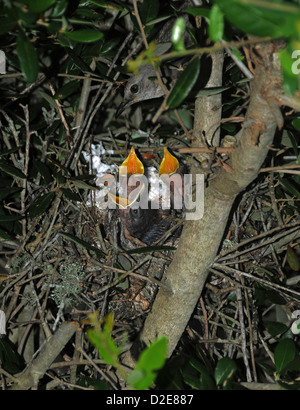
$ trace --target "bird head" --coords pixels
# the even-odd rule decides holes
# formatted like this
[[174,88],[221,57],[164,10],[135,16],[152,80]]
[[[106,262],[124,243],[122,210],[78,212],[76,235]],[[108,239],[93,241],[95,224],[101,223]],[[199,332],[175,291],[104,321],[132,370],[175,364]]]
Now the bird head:
[[142,101],[162,97],[164,93],[160,85],[158,84],[154,68],[150,65],[141,66],[137,75],[133,75],[127,82],[125,87],[124,96],[122,101],[118,108],[116,114],[117,118],[125,109],[134,104]]

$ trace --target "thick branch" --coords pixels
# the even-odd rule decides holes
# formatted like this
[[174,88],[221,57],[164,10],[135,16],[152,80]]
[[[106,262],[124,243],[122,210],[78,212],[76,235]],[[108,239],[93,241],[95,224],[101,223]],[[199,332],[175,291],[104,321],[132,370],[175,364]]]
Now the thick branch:
[[11,389],[14,390],[27,390],[37,384],[39,380],[45,373],[50,366],[65,346],[69,341],[77,329],[78,328],[78,324],[74,322],[70,323],[64,322],[58,330],[44,345],[39,354],[28,366],[20,375],[15,376],[16,380]]

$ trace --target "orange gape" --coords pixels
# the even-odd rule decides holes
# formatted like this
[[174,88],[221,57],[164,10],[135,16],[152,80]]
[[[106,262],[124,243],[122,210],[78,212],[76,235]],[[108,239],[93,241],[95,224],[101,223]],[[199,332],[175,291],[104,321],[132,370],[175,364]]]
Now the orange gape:
[[[156,209],[151,209],[150,206],[146,209],[139,208],[132,208],[133,203],[137,200],[139,193],[145,188],[137,179],[137,184],[134,186],[128,186],[127,197],[115,196],[109,193],[109,194],[112,199],[119,207],[119,213],[123,226],[125,235],[128,239],[135,238],[149,245],[158,240],[167,228],[169,224],[162,217],[160,210]],[[123,176],[127,174],[127,179],[133,175],[144,175],[144,167],[136,154],[133,146],[128,156],[122,164],[120,168],[120,175]],[[159,176],[164,174],[171,175],[179,171],[179,161],[164,147],[164,156],[160,165]],[[128,198],[131,191],[137,188],[138,195],[131,201]]]

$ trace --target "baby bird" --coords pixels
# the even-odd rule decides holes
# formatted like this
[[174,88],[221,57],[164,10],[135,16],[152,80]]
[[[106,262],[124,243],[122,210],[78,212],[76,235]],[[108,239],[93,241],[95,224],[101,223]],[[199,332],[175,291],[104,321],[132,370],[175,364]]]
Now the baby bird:
[[[141,182],[139,177],[144,174],[144,169],[143,165],[137,156],[132,146],[130,153],[123,163],[120,168],[120,177],[125,176],[128,183],[130,177],[130,185],[127,186],[127,193],[125,197],[121,196],[114,197],[110,194],[111,198],[119,205],[118,209],[125,237],[134,243],[136,239],[150,246],[159,239],[169,227],[169,222],[165,214],[159,209],[151,209],[150,202],[148,199],[148,207],[145,209],[138,205],[137,201],[143,193],[146,188]],[[171,175],[179,171],[179,161],[164,147],[164,156],[160,166],[159,176],[163,176],[163,174]],[[171,195],[171,205],[174,190],[171,185],[170,189]],[[129,195],[134,192],[133,198]]]

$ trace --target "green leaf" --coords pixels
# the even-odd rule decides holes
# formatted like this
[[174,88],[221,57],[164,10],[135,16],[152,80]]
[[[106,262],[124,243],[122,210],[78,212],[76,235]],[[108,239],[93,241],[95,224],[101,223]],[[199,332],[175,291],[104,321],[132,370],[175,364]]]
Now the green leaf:
[[63,99],[69,96],[75,92],[80,86],[80,84],[79,80],[72,80],[70,81],[62,86],[62,87],[58,89],[54,96],[55,99]]
[[79,30],[70,32],[64,32],[65,36],[66,36],[70,39],[76,42],[84,42],[82,43],[92,42],[100,40],[103,36],[103,33],[100,32],[95,30],[89,29],[81,29],[83,30]]
[[60,188],[66,198],[72,201],[78,202],[82,202],[82,198],[77,194],[72,191],[72,190],[65,188]]
[[298,354],[293,360],[289,362],[285,368],[283,370],[284,372],[291,371],[300,371],[300,355]]
[[5,337],[6,338],[0,338],[0,362],[3,369],[12,374],[13,374],[17,373],[21,371],[23,367],[22,359],[20,355],[18,353],[16,349],[10,341]]
[[23,216],[9,215],[0,215],[0,222],[10,222],[17,221],[23,218]]
[[292,339],[282,339],[277,345],[274,352],[274,358],[276,370],[280,373],[288,364],[294,360],[297,350],[296,352],[296,347]]
[[28,5],[30,11],[34,12],[39,13],[47,9],[53,4],[57,1],[55,0],[22,0],[22,3],[24,3]]
[[[297,158],[300,153],[300,149],[298,152],[298,142],[296,138],[291,132],[287,132],[288,137],[290,142],[289,146],[291,146],[295,155]],[[292,121],[292,126],[293,124],[294,128],[300,131],[300,118],[298,118]],[[299,129],[296,128],[298,127]]]
[[300,199],[300,193],[298,189],[287,179],[285,178],[281,178],[280,176],[279,180],[280,184],[285,188],[288,193],[295,197]]
[[186,12],[192,15],[202,17],[209,18],[211,9],[207,9],[202,7],[198,7],[194,6],[196,7],[191,7],[187,9],[186,8]]
[[210,39],[214,42],[217,42],[222,39],[224,30],[224,23],[223,14],[218,6],[219,5],[214,4],[211,10],[210,14],[208,31]]
[[272,289],[267,289],[265,293],[266,297],[273,303],[279,305],[284,305],[287,303],[283,296],[276,291]]
[[200,69],[200,58],[196,57],[187,66],[175,85],[171,91],[169,96],[167,100],[167,106],[171,109],[173,109],[180,105],[187,96],[193,87],[198,77]]
[[4,150],[0,153],[0,157],[10,155],[10,154],[15,152],[19,150],[21,148],[19,147],[15,147],[13,148]]
[[94,0],[90,0],[90,3],[92,3],[104,8],[108,8],[113,9],[119,11],[125,11],[127,10],[127,6],[123,5],[121,1],[108,1]]
[[66,233],[62,232],[60,232],[60,235],[66,239],[70,240],[81,246],[86,249],[93,252],[100,258],[106,255],[101,251],[101,250],[78,238]]
[[133,387],[138,390],[145,390],[151,387],[154,381],[157,376],[157,371],[162,368],[165,362],[167,354],[167,350],[168,340],[164,335],[156,340],[142,352],[139,358],[136,366],[134,370],[128,375],[127,381]]
[[12,240],[12,239],[5,231],[0,228],[0,238],[3,240]]
[[26,81],[30,83],[34,82],[37,78],[39,67],[38,61],[38,57],[35,49],[33,45],[27,38],[25,34],[21,28],[19,31],[17,38],[17,44],[16,49],[23,75]]
[[224,389],[228,388],[230,382],[237,369],[237,366],[234,360],[233,360],[228,357],[226,357],[219,360],[215,369],[214,375],[215,379],[217,385],[223,385]]
[[2,200],[7,197],[11,195],[13,195],[17,192],[19,192],[23,189],[22,188],[16,187],[11,187],[9,188],[1,188],[0,191],[0,200]]
[[51,174],[49,168],[42,162],[38,160],[34,159],[33,158],[33,163],[35,167],[42,177],[45,183],[46,184],[50,184],[52,179],[51,176]]
[[175,22],[173,26],[172,31],[171,40],[174,47],[176,51],[181,51],[185,49],[184,40],[184,34],[186,25],[185,20],[183,17],[179,17]]
[[53,8],[51,15],[51,17],[58,17],[64,14],[64,13],[68,6],[68,0],[58,0]]
[[285,324],[278,322],[268,322],[264,324],[269,334],[274,337],[286,331],[287,330],[287,326]]
[[296,33],[297,22],[300,17],[300,9],[298,6],[278,1],[275,2],[266,0],[247,0],[247,2],[243,0],[216,0],[215,3],[217,3],[227,19],[239,29],[247,33],[261,37],[267,36],[276,37],[289,36],[294,32]]
[[145,0],[141,3],[140,12],[140,16],[143,23],[144,24],[146,24],[157,17],[159,10],[159,1],[157,0]]
[[0,35],[6,34],[7,33],[12,30],[17,23],[17,20],[4,18],[5,17],[1,17],[0,20]]
[[[96,314],[89,315],[91,323],[94,327],[90,329],[88,329],[87,334],[88,339],[95,345],[98,350],[100,356],[106,363],[115,367],[119,366],[118,356],[120,355],[121,351],[117,346],[111,336],[112,331],[114,323],[114,317],[112,313],[110,313],[102,319],[99,323],[96,318]],[[100,324],[103,323],[102,329],[99,328],[99,324]]]
[[89,184],[82,180],[74,178],[70,178],[69,180],[78,188],[82,189],[93,190],[97,190],[98,188]]
[[66,47],[65,49],[72,61],[82,72],[92,74],[94,75],[91,70],[91,69],[88,64],[85,63],[80,56],[77,55],[70,47]]
[[[203,364],[196,360],[192,359],[189,362],[191,366],[199,372],[198,381],[198,389],[205,390],[215,390],[216,386],[212,377],[212,376],[208,370],[209,370],[209,365],[205,363]],[[194,378],[190,378],[188,374],[184,373],[183,374],[183,375],[185,382],[189,384],[191,387],[196,388],[196,384],[194,387],[191,383],[195,382]]]
[[5,163],[1,161],[0,162],[0,169],[7,174],[13,176],[17,178],[20,178],[23,179],[27,177],[17,168],[11,165]]
[[292,270],[297,271],[300,269],[300,263],[299,258],[295,251],[289,246],[287,246],[287,254],[286,252],[287,261],[289,265]]
[[300,131],[300,118],[297,118],[293,120],[292,123],[292,124],[295,129],[295,130]]
[[33,218],[38,217],[41,215],[48,209],[52,202],[55,196],[55,191],[52,191],[48,193],[41,196],[37,199],[34,202],[30,207],[29,210],[29,214],[30,218]]

